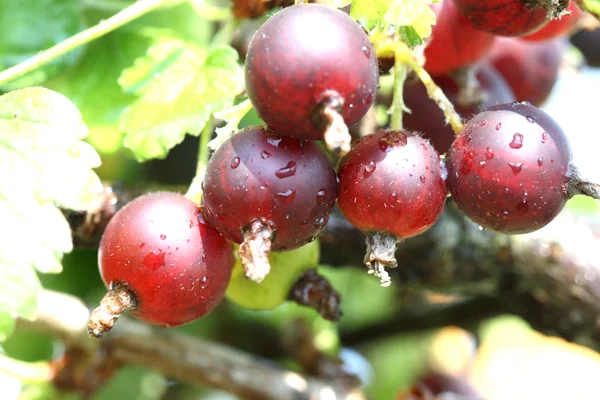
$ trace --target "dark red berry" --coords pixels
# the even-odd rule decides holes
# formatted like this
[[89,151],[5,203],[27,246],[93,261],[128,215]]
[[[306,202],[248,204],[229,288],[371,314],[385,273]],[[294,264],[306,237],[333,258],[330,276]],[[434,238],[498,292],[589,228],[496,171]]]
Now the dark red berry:
[[558,78],[558,74],[563,52],[564,44],[556,41],[536,42],[529,42],[512,38],[498,38],[491,50],[487,59],[505,79],[513,91],[517,101],[527,101],[538,107],[543,104],[550,94]]
[[134,305],[131,312],[135,317],[150,324],[162,326],[177,326],[194,320],[212,311],[223,297],[229,281],[234,261],[232,245],[215,230],[205,223],[196,204],[182,195],[168,192],[158,192],[139,197],[129,203],[111,219],[101,239],[98,255],[101,277],[108,288],[126,288]]
[[492,107],[471,119],[453,144],[447,159],[449,189],[458,207],[474,221],[484,227],[510,234],[525,233],[537,230],[552,221],[562,209],[568,197],[567,186],[572,156],[568,140],[559,125],[542,111],[528,104],[515,102]]
[[437,220],[443,209],[446,193],[439,156],[428,141],[410,132],[398,131],[381,131],[357,141],[351,151],[341,162],[338,173],[339,181],[339,193],[338,204],[345,217],[355,226],[366,233],[368,237],[369,253],[365,260],[385,285],[389,284],[389,279],[382,266],[395,266],[394,250],[397,241],[417,235],[425,231]]
[[245,66],[246,86],[249,97],[258,114],[274,131],[302,139],[322,139],[326,127],[331,121],[324,111],[328,107],[339,113],[347,125],[351,126],[364,116],[374,100],[378,85],[378,64],[372,44],[363,29],[347,14],[335,8],[317,4],[300,4],[283,9],[267,20],[255,35],[249,47]]
[[549,22],[541,29],[531,34],[522,37],[522,39],[533,41],[543,41],[567,35],[572,32],[581,18],[584,14],[577,6],[574,1],[570,1],[568,10],[570,14],[554,19]]
[[[428,139],[437,151],[441,154],[445,154],[451,146],[455,136],[454,132],[450,126],[446,124],[443,112],[434,101],[430,99],[424,85],[419,81],[406,83],[404,90],[404,98],[405,104],[412,112],[403,114],[404,129],[422,133],[424,138]],[[483,108],[487,108],[498,104],[515,101],[515,97],[503,78],[489,65],[484,64],[479,67],[476,76],[476,84],[479,86],[474,94],[476,98],[468,99],[461,99],[459,95],[460,88],[455,78],[447,75],[432,77],[453,104],[461,117],[469,119]]]
[[494,39],[492,34],[475,29],[457,9],[452,0],[448,0],[431,5],[437,17],[435,26],[433,25],[429,43],[425,49],[425,55],[426,61],[424,67],[429,73],[437,75],[447,73],[459,68],[473,63],[484,57],[492,46]]
[[263,235],[252,231],[255,222],[272,233],[264,233],[263,239],[272,241],[272,250],[289,250],[297,248],[313,240],[325,226],[334,206],[337,192],[335,174],[325,154],[316,143],[265,132],[262,127],[250,127],[236,134],[216,151],[209,161],[203,186],[206,217],[220,233],[238,244],[252,239],[252,235]]
[[460,11],[473,25],[477,29],[498,35],[505,36],[518,36],[527,34],[541,28],[547,21],[547,9],[541,6],[537,5],[535,1],[517,0],[453,0]]

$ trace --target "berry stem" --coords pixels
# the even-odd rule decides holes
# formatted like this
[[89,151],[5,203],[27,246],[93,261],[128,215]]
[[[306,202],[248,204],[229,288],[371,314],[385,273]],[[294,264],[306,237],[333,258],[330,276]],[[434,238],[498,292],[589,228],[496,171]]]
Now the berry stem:
[[570,167],[571,174],[567,188],[567,194],[569,198],[570,198],[576,195],[584,195],[595,199],[600,201],[600,184],[594,183],[583,178],[582,177],[579,171],[574,165]]
[[443,112],[447,123],[449,123],[456,135],[460,134],[464,126],[461,118],[455,110],[453,105],[440,88],[433,80],[427,71],[409,54],[396,53],[402,55],[402,60],[412,68],[425,86],[429,97],[436,102],[438,106]]
[[266,277],[270,270],[270,264],[268,259],[268,255],[271,250],[272,240],[274,231],[269,225],[259,220],[254,220],[244,233],[244,239],[239,248],[239,255],[247,278],[255,282],[260,283]]
[[337,92],[331,91],[326,93],[316,112],[317,121],[323,119],[325,122],[324,140],[328,150],[337,154],[343,156],[349,152],[351,147],[351,137],[349,133],[348,128],[341,114],[344,100]]
[[367,251],[364,260],[365,265],[369,268],[368,274],[371,274],[380,279],[382,287],[388,287],[392,283],[388,273],[384,268],[393,268],[397,267],[397,261],[395,257],[395,253],[398,241],[396,237],[383,232],[375,232],[367,235],[366,238]]
[[342,315],[341,306],[341,297],[335,290],[327,279],[321,275],[313,268],[304,272],[295,283],[290,290],[289,299],[301,305],[312,308],[318,312],[324,319],[332,321],[338,321]]
[[393,130],[402,130],[402,115],[405,108],[403,97],[403,92],[404,84],[407,75],[405,66],[400,59],[401,58],[396,56],[393,75],[394,77],[393,100],[390,108],[391,118],[390,128]]
[[202,188],[202,182],[204,178],[209,157],[209,151],[210,149],[208,145],[212,136],[213,130],[213,122],[214,118],[210,117],[207,122],[200,135],[197,162],[195,175],[186,194],[186,197],[199,204],[201,202],[203,193]]
[[175,1],[173,0],[139,0],[108,19],[101,21],[96,25],[85,30],[19,64],[0,72],[0,84],[2,84],[24,75],[44,65],[76,48],[88,43],[168,3]]
[[137,299],[135,294],[126,283],[116,283],[111,285],[111,288],[101,301],[100,306],[93,311],[90,317],[88,325],[88,331],[89,335],[98,338],[102,338],[103,334],[110,331],[113,328],[114,324],[123,312],[134,309],[137,305]]

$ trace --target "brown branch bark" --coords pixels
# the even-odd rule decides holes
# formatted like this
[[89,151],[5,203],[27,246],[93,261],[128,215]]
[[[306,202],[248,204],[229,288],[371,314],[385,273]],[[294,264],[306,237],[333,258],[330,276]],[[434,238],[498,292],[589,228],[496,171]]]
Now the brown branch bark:
[[[223,345],[191,337],[169,329],[156,329],[126,318],[121,319],[107,338],[100,341],[87,336],[87,324],[90,312],[80,300],[70,295],[44,290],[40,295],[38,316],[34,321],[18,320],[18,329],[38,332],[62,339],[69,348],[76,348],[86,353],[89,357],[78,357],[93,365],[101,358],[103,365],[136,365],[155,370],[182,382],[223,389],[246,399],[276,400],[289,399],[335,399],[358,400],[365,398],[359,391],[347,388],[339,382],[326,382],[283,369],[268,361]],[[102,370],[102,365],[96,365],[97,369]]]

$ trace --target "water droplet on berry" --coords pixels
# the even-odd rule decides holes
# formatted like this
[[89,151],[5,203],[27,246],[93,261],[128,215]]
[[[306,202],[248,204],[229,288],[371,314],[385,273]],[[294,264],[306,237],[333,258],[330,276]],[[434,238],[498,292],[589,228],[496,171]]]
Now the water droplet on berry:
[[294,199],[296,194],[296,190],[294,189],[288,189],[288,190],[284,192],[280,192],[276,193],[276,197],[281,201],[286,204],[290,204],[292,203]]
[[474,161],[474,155],[472,152],[468,152],[463,158],[461,165],[461,172],[465,174],[468,174],[472,169]]
[[516,208],[517,212],[523,215],[528,213],[527,212],[529,211],[528,206],[528,202],[525,200],[524,200],[518,204]]
[[317,192],[317,203],[318,205],[322,205],[324,204],[326,200],[326,196],[327,192],[326,189],[322,189]]
[[481,127],[483,127],[487,125],[487,121],[484,120],[484,121],[479,122],[478,126],[479,125]]
[[485,153],[485,157],[489,160],[491,160],[494,156],[493,150],[489,147],[487,147]]
[[190,220],[189,223],[189,228],[193,228],[194,226],[194,222]]
[[326,222],[324,218],[323,217],[316,219],[314,222],[314,227],[319,230],[323,229],[326,225]]
[[165,240],[166,239],[166,235],[165,234],[161,234],[160,237],[161,240]]
[[545,142],[548,138],[548,134],[545,132],[543,132],[542,135],[542,143],[546,143]]
[[376,165],[374,161],[370,161],[364,168],[364,178],[366,178],[370,177],[373,172],[375,171],[376,167]]
[[502,125],[502,123],[500,122],[496,125],[495,129],[498,131],[501,129]]
[[516,175],[521,172],[523,163],[521,162],[517,162],[519,163],[508,163],[514,174]]
[[484,161],[480,161],[479,163],[480,167],[484,167],[486,164],[486,162]]
[[519,133],[515,133],[513,136],[513,139],[509,146],[514,149],[520,149],[523,145],[523,135]]
[[537,161],[538,165],[539,166],[541,167],[543,163],[543,157],[539,157]]
[[265,150],[261,154],[261,158],[263,159],[267,159],[269,158],[271,154]]
[[362,48],[361,48],[366,57],[369,58],[371,54],[371,52],[370,48],[366,46],[362,46]]
[[[201,257],[202,261],[205,262],[206,262],[206,254],[202,254]],[[204,279],[206,279],[205,277]]]
[[289,161],[286,166],[276,171],[275,174],[278,178],[283,179],[295,175],[296,171],[296,162],[294,161]]
[[423,175],[421,175],[420,178],[419,178],[422,183],[425,183],[426,181],[426,177]]
[[392,192],[389,196],[389,200],[393,202],[397,202],[398,198],[398,196],[396,192]]
[[165,265],[165,254],[161,251],[157,252],[151,251],[143,258],[143,264],[148,268],[152,269],[152,271],[156,271],[161,267]]
[[268,137],[266,140],[268,144],[273,145],[271,146],[279,147],[279,143],[280,143],[282,139],[280,138],[272,137]]
[[530,116],[526,116],[527,121],[531,123],[536,123],[537,121],[534,117]]
[[512,106],[514,107],[519,105],[520,103],[518,101],[514,101],[511,103],[511,107]]
[[76,158],[80,156],[81,152],[78,146],[76,145],[72,145],[68,148],[67,152],[71,157]]
[[240,164],[240,159],[239,157],[235,157],[231,162],[230,166],[232,170],[233,169],[236,169]]

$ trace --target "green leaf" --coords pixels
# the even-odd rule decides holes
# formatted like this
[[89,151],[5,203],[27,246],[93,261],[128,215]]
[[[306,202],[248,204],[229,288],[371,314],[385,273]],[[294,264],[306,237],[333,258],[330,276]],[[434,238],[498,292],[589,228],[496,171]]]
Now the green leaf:
[[386,32],[390,25],[397,29],[402,27],[401,38],[409,45],[414,46],[417,41],[416,36],[421,40],[428,37],[431,33],[431,27],[435,22],[435,15],[433,11],[429,6],[435,0],[354,0],[352,4],[351,16],[363,24],[368,31],[376,27]]
[[238,61],[237,51],[228,46],[221,46],[207,50],[178,40],[168,40],[157,43],[149,48],[147,54],[136,61],[133,66],[123,71],[119,83],[125,92],[139,94],[139,99],[123,113],[119,127],[125,134],[124,145],[131,149],[138,160],[143,161],[154,158],[164,158],[170,149],[182,141],[186,133],[196,136],[200,133],[211,115],[232,105],[235,95],[241,91],[243,82],[242,71]]
[[[39,52],[55,45],[83,29],[83,24],[80,12],[80,0],[1,0],[0,5],[0,65],[0,70],[13,66],[30,58]],[[7,90],[40,84],[67,66],[74,64],[82,56],[83,48],[78,48],[23,77],[2,86],[2,90]]]
[[594,15],[597,19],[600,19],[600,0],[582,0],[578,1],[578,2],[580,6],[581,6],[583,2],[583,7],[580,7],[583,9]]
[[413,26],[401,26],[400,29],[400,36],[403,41],[413,48],[419,45],[423,44],[423,41]]
[[0,308],[0,342],[6,340],[12,333],[15,327],[15,323],[14,319],[8,309]]
[[92,169],[100,165],[100,158],[92,147],[81,140],[87,135],[87,129],[76,107],[65,97],[48,89],[34,87],[13,91],[0,97],[0,220],[5,228],[0,230],[0,310],[13,316],[19,315],[28,318],[33,315],[39,283],[33,267],[41,272],[60,272],[62,254],[72,250],[71,234],[67,222],[57,206],[77,210],[87,210],[97,207],[98,192],[102,190],[102,184]]

